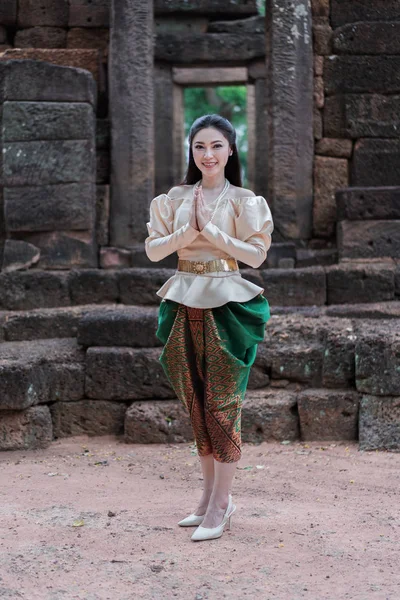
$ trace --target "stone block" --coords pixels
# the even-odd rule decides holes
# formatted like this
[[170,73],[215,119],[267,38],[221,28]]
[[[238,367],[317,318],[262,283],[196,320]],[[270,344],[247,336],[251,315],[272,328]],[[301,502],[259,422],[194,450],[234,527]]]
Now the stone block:
[[323,128],[322,111],[314,107],[313,114],[313,135],[314,139],[319,140],[323,137]]
[[176,269],[178,257],[177,257],[176,253],[171,254],[160,261],[154,262],[149,259],[144,248],[143,244],[139,245],[131,246],[129,247],[131,254],[131,266],[137,268],[158,269],[162,268],[171,269]]
[[110,129],[111,129],[109,120],[105,118],[97,118],[96,121],[96,149],[109,149],[111,140],[110,137],[111,133]]
[[340,263],[342,264],[325,267],[327,280],[327,304],[340,304],[360,302],[382,302],[389,301],[394,299],[394,268],[390,265],[384,263],[380,264],[352,264]]
[[328,21],[324,24],[317,24],[313,25],[312,29],[313,33],[313,44],[314,52],[318,55],[328,55],[332,54],[332,29]]
[[56,65],[37,60],[2,60],[0,62],[0,79],[3,83],[0,87],[0,103],[7,100],[40,102],[44,101],[65,102],[87,102],[96,107],[97,94],[95,81],[92,76],[85,71]]
[[85,387],[86,397],[97,399],[120,400],[135,400],[153,398],[174,398],[175,394],[166,377],[159,359],[161,349],[155,348],[145,349],[101,347],[92,347],[87,350],[86,375],[86,382]]
[[5,411],[0,413],[0,450],[30,450],[49,447],[53,437],[51,416],[48,406],[35,406],[22,411]]
[[76,27],[97,28],[99,27],[108,28],[110,23],[110,4],[109,0],[69,0],[69,16],[68,27]]
[[66,273],[60,273],[36,271],[30,271],[28,272],[17,272],[4,274],[0,274],[0,307],[9,310],[28,310],[38,308],[47,308],[71,305],[68,290]]
[[272,359],[271,370],[271,379],[288,379],[286,380],[302,383],[306,383],[312,386],[321,385],[323,358],[323,348],[319,345],[295,345],[285,344],[276,350],[275,355]]
[[171,269],[124,269],[117,272],[117,277],[119,284],[120,302],[124,304],[140,304],[144,305],[148,304],[153,305],[161,300],[155,293],[169,278],[174,275],[175,271]]
[[312,13],[313,17],[321,18],[322,17],[329,17],[330,13],[330,7],[329,0],[311,0],[311,5]]
[[339,255],[340,259],[346,258],[353,259],[381,258],[383,257],[400,258],[400,220],[369,220],[365,221],[340,221],[337,226],[337,235]]
[[359,425],[359,450],[377,450],[400,451],[400,397],[379,397],[371,395],[362,395],[360,402]]
[[316,154],[330,157],[341,158],[350,158],[352,153],[352,140],[342,139],[322,138],[317,142],[315,150],[316,150]]
[[331,16],[332,24],[334,28],[338,27],[347,23],[354,23],[360,21],[398,21],[400,18],[400,7],[397,0],[366,0],[349,2],[348,0],[332,0],[331,5]]
[[90,400],[85,399],[74,402],[57,402],[50,407],[53,426],[53,435],[54,439],[72,436],[85,435],[93,436],[104,435],[118,435],[123,434],[126,408],[125,404],[116,402],[111,402],[103,400]]
[[323,268],[319,267],[312,267],[301,269],[265,269],[261,271],[264,290],[264,294],[271,305],[286,306],[294,306],[323,305],[326,301],[326,287],[325,274]]
[[[0,44],[7,44],[8,37],[7,36],[7,28],[2,25],[0,25]],[[1,18],[1,12],[0,15],[0,22],[3,22]]]
[[324,60],[323,56],[314,55],[314,75],[319,76],[323,76],[323,68]]
[[210,33],[237,33],[256,34],[258,33],[265,34],[265,17],[261,15],[250,17],[243,19],[239,19],[223,21],[212,21],[209,23],[207,31]]
[[334,54],[384,54],[388,55],[395,54],[400,54],[400,22],[361,22],[357,23],[349,23],[335,30],[332,41]]
[[256,362],[251,369],[247,387],[249,390],[253,390],[267,387],[270,383],[270,379],[268,370],[262,364],[258,364],[256,358]]
[[324,114],[324,127],[326,136],[351,138],[368,137],[397,138],[400,127],[400,95],[368,94],[346,94],[341,96],[333,96],[326,99]]
[[68,0],[41,0],[39,3],[34,0],[18,0],[18,28],[26,28],[38,26],[54,27],[66,27],[68,24]]
[[305,441],[320,440],[357,440],[358,428],[359,397],[357,393],[353,391],[347,391],[316,389],[308,389],[298,394],[297,398],[300,423],[301,439]]
[[91,312],[82,317],[79,323],[78,330],[78,343],[86,347],[93,346],[120,346],[141,348],[161,346],[161,342],[156,337],[158,308],[153,308],[131,307],[122,307],[103,310],[97,312]]
[[110,192],[109,185],[96,185],[96,241],[99,246],[107,246],[109,241],[109,224],[110,202]]
[[351,172],[351,181],[353,186],[396,186],[400,185],[400,140],[396,139],[362,139],[356,142],[354,150]]
[[183,404],[178,400],[154,400],[150,401],[138,401],[133,403],[126,412],[125,423],[125,433],[124,438],[126,443],[158,443],[162,444],[169,443],[191,442],[194,438],[189,416]]
[[[354,318],[359,320],[368,319],[400,319],[400,302],[395,300],[396,301],[387,302],[364,304],[332,305],[326,308],[325,315],[333,317],[342,317]],[[397,326],[397,321],[394,325]]]
[[14,47],[19,48],[65,48],[67,44],[67,30],[60,27],[44,27],[38,26],[36,27],[31,27],[27,29],[21,29],[17,31],[14,40]]
[[319,109],[323,108],[324,104],[324,89],[323,78],[319,76],[315,76],[317,77],[314,77],[314,105]]
[[23,232],[69,230],[87,230],[93,226],[94,216],[94,197],[95,193],[94,184],[90,183],[75,183],[71,184],[47,185],[7,188],[4,189],[4,218],[8,232]]
[[395,331],[393,327],[393,323],[390,319],[387,324],[381,325],[377,325],[369,332],[363,332],[357,343],[355,351],[355,364],[356,386],[358,391],[379,396],[385,396],[389,395],[400,396],[400,330]]
[[66,47],[70,48],[89,48],[101,50],[107,50],[109,39],[109,28],[95,28],[75,27],[68,30]]
[[164,33],[159,33],[156,37],[154,53],[156,60],[177,64],[188,64],[207,63],[211,55],[214,60],[228,64],[265,57],[265,36],[261,34],[253,34],[249,37],[246,33],[235,34],[223,33],[192,34],[184,37],[180,34]]
[[338,254],[336,248],[316,249],[309,248],[301,249],[301,248],[296,250],[296,264],[297,268],[301,268],[315,266],[325,266],[338,263]]
[[38,247],[41,253],[38,266],[42,269],[69,269],[78,267],[83,268],[97,267],[97,251],[94,239],[94,233],[90,231],[55,231],[52,232],[24,233],[24,240]]
[[266,268],[278,268],[279,261],[282,259],[296,259],[296,247],[294,242],[273,242],[270,247],[268,251],[266,262],[261,266],[261,268],[265,265]]
[[75,307],[71,308],[37,309],[25,312],[21,311],[13,313],[7,313],[7,318],[3,326],[4,331],[7,341],[26,341],[39,339],[68,338],[75,338],[77,334],[78,322],[87,309],[80,307]]
[[17,0],[3,0],[0,4],[0,23],[5,26],[15,27],[17,19]]
[[194,32],[199,33],[206,33],[209,22],[206,16],[188,16],[180,14],[173,15],[166,15],[157,17],[154,22],[154,27],[155,33],[162,32],[166,32],[175,33],[179,32],[182,34],[188,33],[190,34]]
[[37,102],[4,102],[3,107],[3,142],[11,142],[45,140],[74,140],[91,139],[95,134],[93,109],[89,104],[79,103]]
[[98,149],[96,153],[96,184],[108,184],[110,181],[110,172],[111,168],[110,163],[110,154],[109,150],[102,149]]
[[192,0],[189,5],[187,0],[154,0],[154,9],[156,16],[173,13],[181,13],[190,12],[190,16],[199,14],[210,15],[215,15],[246,16],[254,16],[258,14],[257,4],[256,0],[235,0],[235,2],[226,2],[226,0]]
[[334,328],[327,333],[324,351],[322,375],[322,386],[329,388],[338,388],[355,387],[355,348],[357,335],[350,320],[344,318],[340,320],[340,330]]
[[400,91],[400,56],[347,56],[333,55],[325,58],[324,67],[324,72],[325,92],[327,95],[338,94],[377,93],[392,94]]
[[72,304],[78,305],[94,303],[114,303],[118,301],[119,296],[118,283],[116,278],[113,273],[103,271],[96,269],[78,269],[70,272],[68,279],[68,283],[70,294]]
[[348,186],[348,162],[346,159],[325,157],[316,156],[314,163],[314,194],[313,217],[313,232],[315,236],[326,237],[332,236],[335,232],[336,220],[336,205],[335,194],[338,189]]
[[18,240],[9,240],[11,239],[5,241],[3,255],[2,272],[10,272],[28,268],[38,262],[40,257],[40,250],[31,244]]
[[123,269],[131,267],[131,251],[121,248],[105,247],[100,249],[100,267],[103,269]]
[[353,220],[357,221],[366,220],[400,220],[400,187],[373,187],[369,188],[359,187],[352,187],[337,192],[336,196],[337,208],[337,216],[338,220]]
[[62,141],[49,141],[8,142],[3,145],[3,178],[5,187],[43,185],[76,182],[80,181],[84,182],[93,181],[95,151],[93,142],[88,140]]
[[288,392],[284,390],[266,390],[262,390],[247,392],[243,403],[241,431],[243,441],[251,443],[259,443],[267,441],[272,441],[295,440],[299,438],[299,423],[296,394]]

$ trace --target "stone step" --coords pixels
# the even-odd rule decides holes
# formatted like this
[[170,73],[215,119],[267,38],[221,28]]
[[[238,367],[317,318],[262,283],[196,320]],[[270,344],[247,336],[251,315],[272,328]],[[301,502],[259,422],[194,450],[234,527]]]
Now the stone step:
[[[155,305],[161,299],[155,294],[165,281],[175,273],[175,269],[153,268],[128,268],[111,270],[95,269],[81,269],[68,272],[31,270],[0,274],[0,310],[11,310],[15,311],[96,304]],[[338,264],[291,269],[241,269],[243,277],[264,288],[265,294],[271,306],[323,306],[327,304],[363,303],[393,301],[400,297],[400,261],[391,258],[375,262],[371,259],[363,261],[344,261]]]
[[336,192],[337,217],[338,221],[348,220],[352,221],[375,220],[400,220],[400,187],[353,187],[342,189]]
[[341,261],[346,258],[353,259],[365,259],[382,258],[387,257],[400,260],[400,219],[382,220],[372,220],[356,221],[345,220],[337,223],[337,238],[339,257]]

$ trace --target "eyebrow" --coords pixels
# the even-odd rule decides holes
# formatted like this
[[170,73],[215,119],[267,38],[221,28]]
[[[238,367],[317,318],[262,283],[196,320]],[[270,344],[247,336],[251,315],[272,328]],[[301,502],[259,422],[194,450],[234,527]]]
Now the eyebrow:
[[[219,142],[223,143],[223,141],[221,140],[215,140],[210,143],[213,143]],[[205,143],[202,141],[198,140],[194,143]]]

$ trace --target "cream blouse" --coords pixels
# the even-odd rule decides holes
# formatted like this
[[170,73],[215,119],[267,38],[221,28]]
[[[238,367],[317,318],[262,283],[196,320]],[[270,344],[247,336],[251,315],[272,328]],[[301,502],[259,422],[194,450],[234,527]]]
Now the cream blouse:
[[[159,261],[176,251],[180,259],[204,261],[232,257],[254,268],[259,267],[264,261],[271,244],[271,237],[274,227],[271,211],[265,199],[261,196],[251,196],[239,197],[241,189],[230,185],[225,187],[226,191],[216,199],[209,208],[212,212],[211,218],[202,231],[197,231],[188,223],[196,184],[180,186],[167,194],[161,194],[153,199],[150,206],[150,220],[147,225],[149,235],[145,241],[145,247],[148,258],[152,261]],[[212,308],[220,306],[230,301],[246,302],[262,292],[262,288],[242,278],[240,271],[236,271],[195,274],[178,271],[157,291],[157,295],[194,308]]]

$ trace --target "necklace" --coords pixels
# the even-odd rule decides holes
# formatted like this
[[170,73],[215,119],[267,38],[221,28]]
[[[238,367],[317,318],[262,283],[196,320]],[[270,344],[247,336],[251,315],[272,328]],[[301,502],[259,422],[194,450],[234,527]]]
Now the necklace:
[[[212,221],[216,213],[219,206],[220,201],[226,192],[230,184],[228,180],[225,177],[225,184],[223,189],[219,195],[214,202],[216,203],[213,211],[210,218],[210,221]],[[195,189],[199,187],[201,183],[201,179],[195,186]]]

